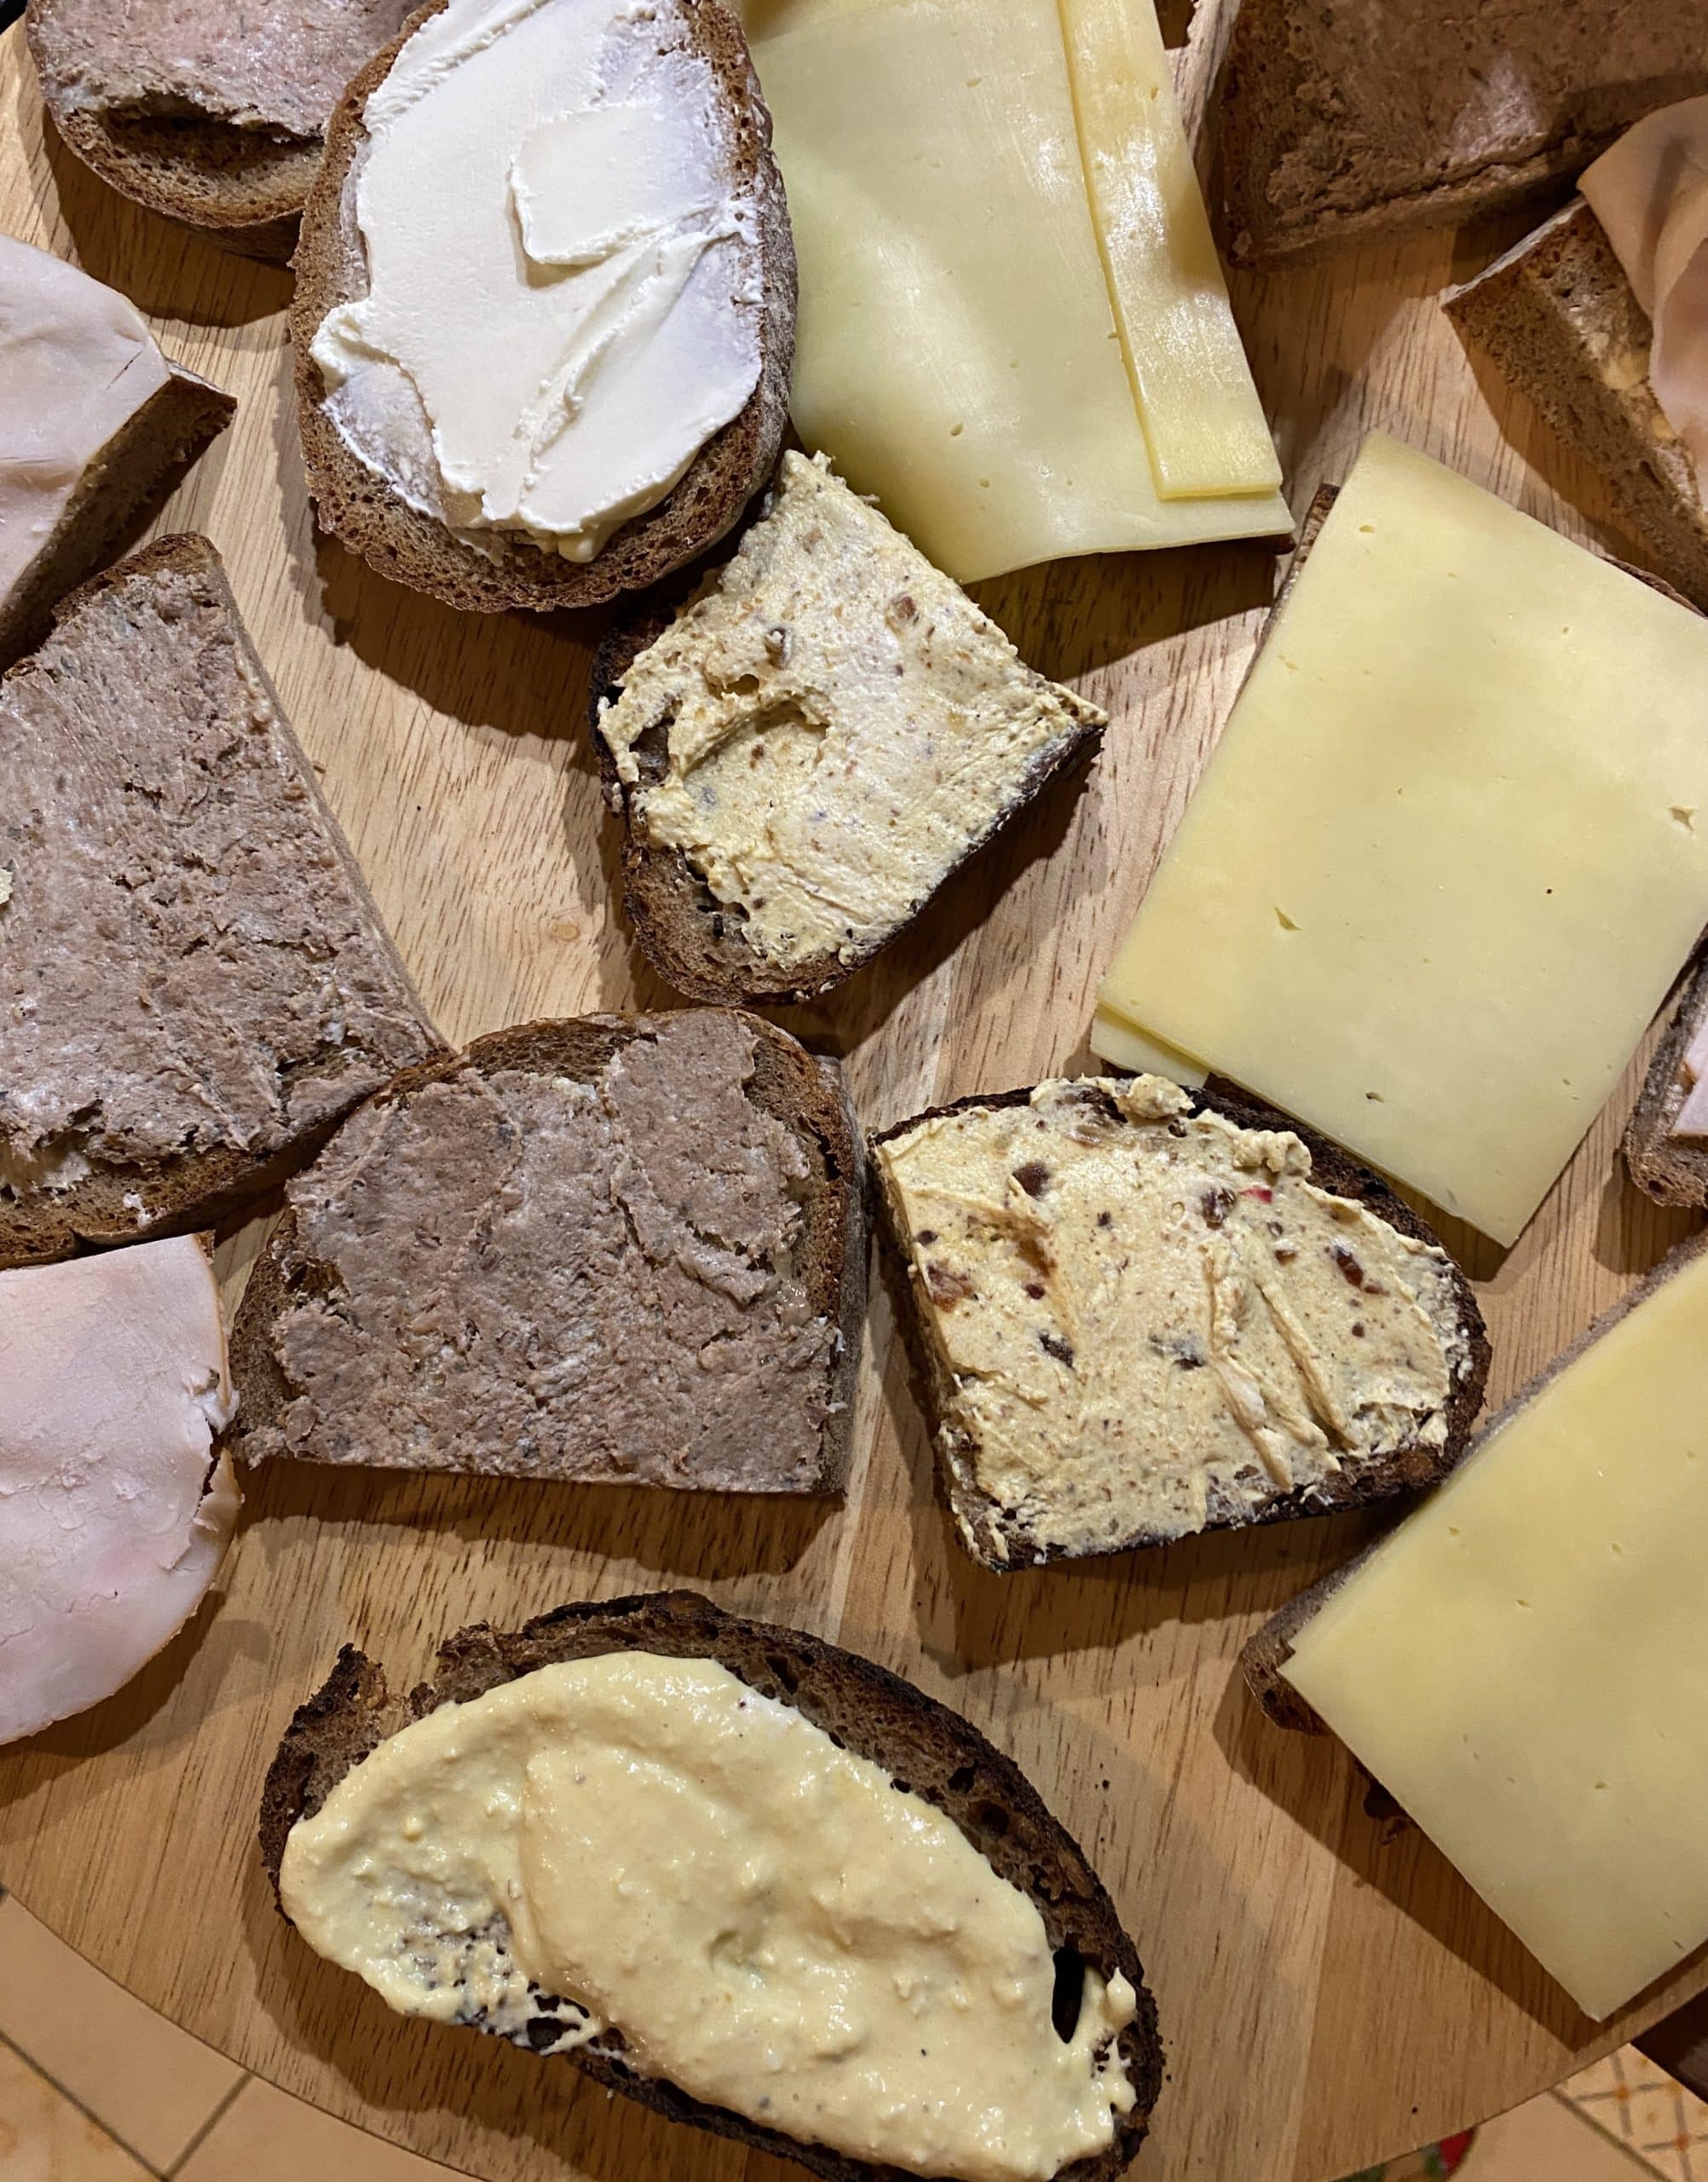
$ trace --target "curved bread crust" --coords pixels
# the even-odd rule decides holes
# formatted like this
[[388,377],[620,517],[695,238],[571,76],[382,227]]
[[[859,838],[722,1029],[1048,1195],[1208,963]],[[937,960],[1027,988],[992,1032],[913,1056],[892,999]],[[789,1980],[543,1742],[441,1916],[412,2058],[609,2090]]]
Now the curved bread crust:
[[[1298,1634],[1318,1609],[1376,1550],[1374,1544],[1323,1578],[1279,1610],[1248,1640],[1238,1658],[1249,1689],[1272,1719],[1283,1727],[1318,1734],[1329,1732],[1324,1721],[1282,1676]],[[1540,1372],[1484,1423],[1463,1452],[1466,1458],[1479,1451],[1606,1333],[1708,1249],[1708,1230],[1678,1245],[1616,1303],[1601,1315]]]
[[[265,1157],[228,1145],[120,1167],[95,1166],[67,1189],[19,1200],[0,1196],[0,1267],[19,1266],[65,1256],[85,1244],[111,1247],[200,1228],[213,1229],[307,1163],[331,1135],[341,1116],[298,1134]],[[78,587],[59,603],[53,619],[55,630],[103,592],[157,569],[172,569],[212,582],[224,597],[234,638],[246,665],[270,700],[284,739],[297,758],[297,779],[323,819],[344,881],[366,917],[370,936],[388,957],[414,1004],[423,1053],[441,1053],[443,1044],[426,1015],[351,851],[296,739],[228,589],[222,560],[210,540],[188,533],[158,540]],[[140,1180],[147,1183],[154,1215],[139,1224],[134,1198]],[[11,672],[28,673],[32,658],[28,655]]]
[[48,633],[56,603],[113,556],[137,518],[165,495],[236,413],[236,401],[211,384],[169,361],[170,377],[104,447],[81,477],[57,527],[9,594],[0,599],[0,669]]
[[680,482],[660,505],[626,522],[589,563],[577,563],[495,530],[482,551],[411,506],[348,447],[324,410],[322,380],[309,349],[327,313],[365,293],[366,268],[361,237],[345,208],[346,182],[366,136],[362,109],[413,31],[443,8],[447,0],[426,0],[395,40],[354,78],[331,122],[324,161],[308,199],[293,264],[297,283],[290,315],[301,439],[316,512],[322,526],[384,575],[468,611],[551,610],[592,605],[654,583],[707,550],[730,529],[773,468],[787,422],[796,296],[796,264],[782,183],[770,151],[770,121],[740,26],[718,0],[681,0],[733,116],[738,118],[738,171],[757,194],[763,297],[759,379],[745,407],[702,448]]
[[622,823],[623,907],[641,948],[661,976],[676,990],[706,1003],[768,1006],[807,1003],[847,981],[908,930],[975,857],[1015,824],[1051,784],[1088,765],[1101,746],[1105,729],[1090,722],[1034,764],[993,823],[969,846],[909,919],[851,957],[829,950],[801,964],[780,966],[747,943],[741,915],[717,899],[682,851],[644,845],[632,828],[626,791],[597,721],[601,703],[619,695],[626,670],[703,588],[714,583],[723,563],[630,604],[609,626],[596,654],[590,694],[589,730],[608,805]]
[[[259,1845],[276,1894],[280,1862],[291,1826],[317,1810],[334,1786],[384,1737],[449,1701],[464,1701],[545,1665],[628,1649],[715,1660],[763,1694],[784,1703],[947,1815],[995,1870],[1036,1902],[1053,1948],[1070,1950],[1106,1977],[1118,1969],[1133,1983],[1139,2010],[1117,2042],[1137,2098],[1107,2152],[1059,2169],[1059,2182],[1111,2182],[1140,2148],[1161,2085],[1162,2047],[1138,1953],[1087,1859],[1013,1763],[960,1716],[874,1663],[797,1631],[731,1616],[697,1594],[679,1591],[563,1607],[511,1633],[476,1625],[441,1647],[434,1679],[404,1697],[391,1697],[382,1669],[347,1646],[322,1689],[297,1712],[268,1770],[262,1802]],[[916,2178],[790,2139],[634,2071],[616,2041],[605,2037],[566,2053],[593,2081],[667,2116],[797,2162],[828,2182],[918,2182]]]
[[1702,958],[1690,972],[1672,1020],[1653,1058],[1624,1139],[1624,1154],[1633,1178],[1649,1196],[1664,1204],[1694,1208],[1708,1206],[1708,1143],[1672,1139],[1669,1131],[1686,1098],[1680,1071],[1684,1055],[1708,1012],[1708,957]]
[[28,40],[54,124],[67,147],[108,186],[149,210],[201,232],[226,247],[271,262],[286,263],[295,243],[299,216],[320,166],[321,142],[244,130],[214,118],[112,114],[69,105],[52,90],[55,0],[29,0],[26,18]]
[[[818,1059],[786,1033],[756,1017],[742,1018],[755,1040],[751,1099],[789,1129],[807,1159],[811,1177],[803,1203],[802,1270],[815,1310],[838,1327],[815,1492],[840,1492],[846,1481],[866,1290],[867,1256],[859,1134],[840,1068]],[[314,1284],[317,1265],[302,1259],[295,1212],[287,1208],[251,1273],[234,1325],[230,1348],[232,1373],[242,1400],[227,1445],[242,1460],[254,1432],[279,1423],[295,1391],[274,1351],[273,1328],[297,1291]],[[591,1076],[616,1051],[667,1018],[599,1015],[516,1025],[475,1040],[464,1052],[401,1073],[365,1104],[387,1103],[471,1067],[484,1076],[511,1069],[545,1075]]]
[[[1203,1530],[1256,1527],[1340,1511],[1421,1489],[1446,1475],[1463,1455],[1481,1401],[1491,1359],[1486,1332],[1474,1294],[1460,1268],[1450,1261],[1467,1359],[1450,1398],[1442,1448],[1403,1447],[1379,1460],[1346,1466],[1327,1480],[1277,1498],[1255,1514],[1210,1514]],[[954,1388],[950,1374],[930,1340],[909,1265],[909,1236],[874,1163],[886,1230],[901,1265],[906,1302],[902,1314],[911,1360],[950,1506],[977,1543],[968,1548],[981,1564],[1000,1573],[1076,1556],[1036,1538],[991,1501],[977,1481],[976,1448],[952,1427]],[[1189,1094],[1190,1113],[1216,1112],[1244,1129],[1285,1131],[1299,1138],[1312,1156],[1313,1182],[1331,1193],[1359,1203],[1401,1235],[1431,1244],[1440,1242],[1431,1228],[1379,1178],[1327,1139],[1231,1087]],[[874,1147],[943,1114],[1024,1105],[1030,1088],[963,1098],[893,1125],[871,1139]],[[1142,1529],[1098,1550],[1103,1554],[1179,1541]]]

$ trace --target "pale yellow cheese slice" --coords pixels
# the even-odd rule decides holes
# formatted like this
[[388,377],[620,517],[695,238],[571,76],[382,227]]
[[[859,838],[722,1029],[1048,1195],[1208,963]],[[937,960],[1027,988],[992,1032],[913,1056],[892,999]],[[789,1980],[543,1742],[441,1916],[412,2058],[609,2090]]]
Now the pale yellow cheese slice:
[[1165,499],[1278,489],[1282,472],[1235,320],[1182,121],[1173,73],[1151,0],[1059,0],[1082,155],[1115,314],[1159,494]]
[[1173,1045],[1317,1127],[1503,1243],[1518,1235],[1605,1100],[1708,917],[1708,621],[1414,452],[1378,435],[1369,440],[1260,653],[1205,774],[1099,995],[1101,1016]]
[[754,48],[788,196],[801,280],[792,401],[795,427],[943,569],[964,582],[1070,555],[1288,533],[1286,504],[1272,490],[1165,502],[1157,494],[1109,297],[1080,154],[1057,0],[896,0],[851,13],[821,12]]
[[1708,1804],[1708,1737],[1701,1731],[1702,1693],[1708,1685],[1708,1600],[1700,1546],[1708,1532],[1708,1258],[1697,1258],[1514,1414],[1313,1618],[1284,1674],[1589,2015],[1605,2017],[1708,1938],[1708,1862],[1702,1830]]

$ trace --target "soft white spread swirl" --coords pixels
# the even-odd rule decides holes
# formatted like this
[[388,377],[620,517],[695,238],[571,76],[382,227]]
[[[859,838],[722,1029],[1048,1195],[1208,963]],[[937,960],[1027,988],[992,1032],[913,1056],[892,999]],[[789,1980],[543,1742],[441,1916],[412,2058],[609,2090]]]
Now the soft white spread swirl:
[[332,421],[353,453],[413,505],[479,546],[508,533],[578,561],[591,560],[624,522],[665,499],[707,442],[744,407],[759,375],[762,286],[753,193],[737,182],[735,133],[710,61],[695,48],[680,0],[453,0],[412,35],[363,109],[367,140],[352,166],[345,199],[365,249],[368,292],[329,313],[312,343]]
[[361,1974],[400,2011],[476,2023],[546,2052],[620,2030],[628,2065],[788,2136],[922,2174],[982,2182],[1038,2182],[1107,2147],[1135,2096],[1115,2041],[1136,2008],[1129,1981],[1085,1969],[1077,2020],[1066,2037],[1053,2027],[1054,1958],[1038,1907],[999,1874],[944,1814],[715,1662],[631,1652],[546,1666],[402,1729],[343,1778],[317,1814],[291,1829],[279,1877],[285,1909],[311,1946]]

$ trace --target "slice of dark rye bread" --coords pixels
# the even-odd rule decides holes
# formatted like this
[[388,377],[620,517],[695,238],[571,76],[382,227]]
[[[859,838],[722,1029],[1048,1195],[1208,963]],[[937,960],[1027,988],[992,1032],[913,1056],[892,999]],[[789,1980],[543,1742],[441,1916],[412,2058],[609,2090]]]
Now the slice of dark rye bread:
[[[1053,783],[1087,766],[1100,748],[1105,728],[1088,706],[1078,731],[1037,756],[987,830],[968,841],[956,860],[907,918],[874,945],[846,957],[832,950],[803,963],[781,964],[748,942],[740,911],[718,900],[680,849],[649,846],[637,834],[614,753],[598,725],[602,707],[617,699],[631,667],[698,598],[716,590],[728,563],[721,555],[717,563],[625,603],[612,621],[596,653],[590,693],[589,730],[608,804],[622,823],[623,905],[645,956],[673,989],[700,1002],[762,1006],[804,1004],[845,983],[909,929],[974,858],[1018,823]],[[758,505],[754,519],[763,519],[766,504]]]
[[1697,608],[1708,609],[1708,522],[1691,458],[1658,404],[1647,375],[1653,330],[1594,211],[1579,198],[1443,300],[1443,308],[1467,347],[1484,354],[1560,436],[1602,475],[1625,524],[1651,549],[1665,575]]
[[[245,255],[281,263],[288,260],[297,240],[300,214],[320,168],[325,142],[320,129],[245,126],[161,91],[143,96],[136,84],[114,82],[108,99],[87,65],[88,19],[102,0],[28,0],[26,29],[46,106],[62,141],[109,187],[156,213],[204,233],[212,240]],[[408,0],[369,0],[366,15],[377,14],[387,36],[407,14]],[[114,24],[114,61],[123,75],[126,59],[122,28]],[[287,14],[300,0],[265,0],[269,14]],[[317,0],[322,18],[337,12]]]
[[717,0],[680,0],[737,125],[737,178],[757,199],[762,291],[759,378],[744,408],[702,447],[679,482],[660,504],[625,522],[589,562],[578,563],[496,530],[476,548],[407,502],[348,447],[324,407],[324,384],[310,347],[328,313],[366,293],[366,260],[348,186],[366,135],[362,111],[413,30],[441,11],[447,0],[427,0],[395,40],[350,84],[328,130],[326,157],[306,205],[294,265],[297,282],[290,315],[300,432],[312,496],[320,525],[384,575],[468,611],[589,607],[653,584],[703,553],[727,533],[772,470],[787,425],[796,305],[796,262],[782,182],[771,153],[771,124],[740,24]]
[[[296,1712],[268,1770],[260,1810],[260,1851],[276,1896],[281,1861],[291,1826],[317,1811],[337,1783],[389,1735],[448,1702],[466,1701],[544,1665],[626,1650],[715,1661],[763,1695],[785,1705],[947,1815],[995,1872],[1035,1902],[1065,1979],[1084,1964],[1106,1979],[1118,1971],[1134,1987],[1138,2012],[1116,2041],[1136,2098],[1106,2152],[1060,2168],[1056,2182],[1111,2182],[1138,2151],[1160,2090],[1163,2055],[1155,2009],[1136,1949],[1094,1871],[1017,1766],[963,1717],[868,1660],[788,1627],[736,1618],[694,1593],[678,1591],[562,1607],[510,1633],[477,1624],[441,1646],[433,1679],[404,1695],[392,1695],[381,1667],[347,1645],[322,1688]],[[916,2182],[916,2178],[792,2139],[701,2101],[631,2066],[616,2030],[565,2053],[592,2081],[671,2117],[799,2162],[828,2182]],[[563,2027],[544,2000],[539,2042],[551,2045]]]
[[1484,0],[1472,9],[1446,10],[1438,0],[1240,0],[1221,84],[1220,121],[1224,173],[1224,244],[1235,263],[1256,267],[1310,260],[1363,236],[1454,223],[1506,206],[1541,200],[1575,176],[1630,124],[1663,106],[1708,90],[1708,57],[1699,0],[1574,0],[1567,8],[1541,9],[1532,0]]
[[[1379,1538],[1341,1567],[1329,1573],[1271,1617],[1248,1640],[1239,1654],[1241,1668],[1251,1693],[1271,1719],[1282,1727],[1317,1735],[1331,1732],[1319,1716],[1284,1677],[1298,1635],[1321,1606],[1375,1554],[1382,1542]],[[1623,1319],[1708,1250],[1708,1230],[1681,1243],[1482,1424],[1464,1451],[1464,1460],[1474,1457],[1540,1394]]]
[[[1463,1454],[1482,1400],[1492,1355],[1476,1295],[1459,1267],[1449,1259],[1465,1356],[1449,1401],[1442,1448],[1402,1447],[1379,1459],[1347,1465],[1325,1481],[1280,1496],[1254,1515],[1211,1515],[1203,1529],[1250,1527],[1336,1512],[1420,1490],[1449,1473]],[[977,1481],[976,1448],[965,1446],[951,1424],[954,1390],[951,1376],[926,1332],[915,1283],[908,1274],[911,1239],[880,1174],[877,1187],[886,1233],[903,1269],[902,1324],[948,1498],[978,1542],[974,1556],[992,1570],[1004,1573],[1067,1557],[1060,1547],[1039,1539],[990,1501]],[[1220,1083],[1189,1094],[1187,1113],[1216,1113],[1244,1129],[1285,1131],[1298,1138],[1312,1156],[1312,1181],[1327,1192],[1359,1203],[1402,1236],[1438,1245],[1434,1230],[1382,1180],[1326,1138],[1229,1085]],[[873,1149],[943,1114],[1025,1105],[1032,1094],[1030,1088],[967,1097],[893,1125],[871,1138]],[[1178,1541],[1144,1530],[1097,1549],[1101,1554]]]
[[1708,1207],[1708,1140],[1674,1138],[1670,1131],[1687,1095],[1680,1069],[1686,1054],[1708,1016],[1708,955],[1703,955],[1688,971],[1673,1018],[1656,1051],[1624,1137],[1623,1152],[1632,1177],[1649,1196],[1663,1204],[1694,1208]]
[[[61,1117],[49,1133],[75,1144],[89,1169],[64,1189],[21,1186],[0,1159],[0,1267],[49,1260],[78,1249],[215,1226],[307,1160],[350,1107],[404,1065],[444,1051],[244,627],[216,551],[204,537],[157,540],[62,600],[50,635],[0,681],[0,762],[9,798],[0,823],[0,1154],[32,1158],[44,1099]],[[164,1110],[149,1070],[191,1119],[182,1143],[139,1148]],[[176,990],[188,977],[198,984],[193,1002]]]
[[[783,1124],[805,1158],[807,1175],[799,1198],[801,1226],[793,1259],[815,1316],[834,1329],[818,1396],[824,1410],[815,1454],[785,1476],[776,1421],[752,1420],[765,1445],[744,1477],[719,1481],[721,1490],[839,1493],[845,1483],[866,1293],[867,1254],[861,1140],[839,1065],[813,1055],[787,1033],[753,1016],[722,1010],[753,1040],[753,1064],[745,1094],[756,1108]],[[228,1444],[242,1460],[285,1451],[291,1406],[305,1389],[294,1383],[279,1351],[280,1328],[299,1302],[326,1296],[337,1307],[341,1283],[334,1267],[305,1247],[295,1205],[288,1205],[244,1292],[231,1338],[232,1369],[242,1402]],[[519,1025],[477,1039],[465,1052],[402,1073],[361,1111],[393,1108],[424,1088],[473,1071],[482,1077],[508,1071],[592,1081],[613,1057],[672,1022],[700,1023],[705,1011],[674,1016],[595,1016]],[[394,1467],[458,1470],[475,1467],[457,1446],[413,1445],[365,1458]],[[518,1455],[499,1466],[505,1474],[539,1477],[621,1475],[528,1461]],[[660,1476],[637,1466],[633,1481],[694,1486],[694,1475]],[[308,1458],[355,1460],[311,1443],[288,1449]]]
[[0,597],[0,670],[47,634],[58,601],[109,559],[142,515],[164,498],[235,413],[236,401],[220,389],[167,358],[169,378],[126,422],[84,470],[57,525],[9,592]]

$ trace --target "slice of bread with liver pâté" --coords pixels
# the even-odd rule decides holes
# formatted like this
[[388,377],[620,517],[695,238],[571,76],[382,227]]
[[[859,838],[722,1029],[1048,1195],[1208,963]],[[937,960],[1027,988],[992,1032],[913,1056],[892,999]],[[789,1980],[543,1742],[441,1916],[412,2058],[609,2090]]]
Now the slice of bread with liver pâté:
[[758,1493],[836,1492],[844,1484],[864,1296],[865,1261],[860,1147],[840,1068],[755,1017],[712,1009],[637,1017],[599,1016],[521,1026],[480,1038],[464,1053],[402,1076],[352,1117],[288,1192],[288,1208],[245,1293],[233,1340],[242,1405],[233,1449],[251,1462],[277,1455],[325,1463]]
[[[286,1732],[267,1778],[261,1810],[261,1854],[285,1912],[320,1950],[361,1971],[398,2009],[505,2036],[662,2114],[799,2163],[828,2182],[904,2182],[903,2173],[1112,2182],[1140,2147],[1161,2086],[1162,2047],[1138,1953],[1088,1862],[1013,1763],[961,1717],[870,1661],[791,1628],[738,1619],[689,1592],[563,1607],[512,1632],[468,1628],[442,1646],[431,1681],[394,1695],[382,1668],[350,1647]],[[430,1818],[384,1828],[389,1784],[408,1775],[410,1734],[443,1740],[435,1718],[454,1705],[456,1753],[430,1798],[441,1828],[454,1824],[466,1752],[490,1751],[493,1708],[516,1708],[511,1755],[536,1752],[528,1787],[531,1836],[576,1832],[574,1897],[566,1926],[537,1857],[488,1898],[488,1882],[515,1859],[518,1835],[501,1821],[459,1831],[454,1928],[438,1930],[430,1901],[395,1955],[338,1944],[336,1903],[365,1924],[363,1882],[328,1830],[379,1821],[378,1867],[402,1867],[442,1846]],[[666,1958],[662,1982],[602,1979],[626,1917],[655,1908]],[[576,1752],[600,1774],[632,1748],[646,1754],[620,1781],[621,1813],[578,1803]],[[643,1702],[655,1681],[667,1698],[672,1678],[707,1687],[701,1706],[656,1713]],[[996,1919],[1013,1940],[1000,1997],[984,1957]],[[815,1972],[851,2007],[861,2034],[823,2021]],[[594,1709],[603,1677],[638,1684],[626,1716]],[[701,1711],[730,1726],[695,1766]],[[623,1899],[603,1871],[586,1867],[621,1844]],[[1065,2100],[1083,2102],[1076,2126],[1059,2127]],[[904,1976],[906,2022],[890,2004]],[[936,1914],[961,1888],[955,1915]]]
[[26,23],[46,105],[65,143],[109,186],[153,211],[189,225],[244,254],[281,261],[290,257],[300,214],[320,165],[326,129],[336,101],[352,75],[402,26],[413,0],[272,0],[259,12],[222,0],[174,0],[174,5],[115,9],[108,0],[29,0]]
[[[325,162],[304,211],[291,321],[303,447],[320,522],[385,576],[472,611],[588,606],[653,583],[708,549],[733,526],[772,469],[786,425],[796,297],[793,245],[766,111],[740,26],[718,0],[663,0],[642,10],[608,0],[534,0],[487,37],[480,0],[430,0],[400,37],[354,79],[332,119]],[[586,84],[612,75],[624,96],[594,101]]]
[[114,555],[136,519],[156,505],[235,413],[232,397],[163,355],[144,321],[127,299],[58,257],[0,234],[0,669],[45,633],[57,600]]
[[1093,704],[1028,668],[1002,631],[820,459],[790,452],[737,551],[677,612],[643,601],[611,631],[594,675],[594,736],[609,802],[623,822],[625,903],[642,948],[672,986],[699,999],[786,1003],[816,997],[851,976],[924,913],[942,886],[1060,776],[1085,762],[1099,744],[1106,717]]
[[1421,1488],[1448,1472],[1463,1453],[1487,1376],[1489,1349],[1474,1292],[1426,1225],[1382,1182],[1326,1140],[1231,1090],[1191,1094],[1157,1077],[1090,1078],[960,1101],[882,1131],[871,1145],[889,1234],[905,1271],[906,1316],[949,1504],[967,1551],[993,1570],[1163,1543],[1201,1532],[1327,1513]]
[[1698,0],[1579,0],[1566,9],[1537,9],[1526,0],[1492,0],[1451,14],[1434,0],[1241,0],[1231,40],[1220,104],[1226,249],[1236,263],[1257,266],[1313,257],[1365,235],[1452,223],[1539,197],[1572,180],[1629,124],[1659,107],[1708,89],[1708,56]]
[[1580,198],[1444,299],[1444,309],[1468,347],[1486,355],[1555,431],[1604,477],[1619,514],[1633,534],[1647,545],[1665,575],[1697,609],[1708,610],[1708,522],[1690,453],[1663,413],[1647,378],[1652,326],[1595,214]]
[[208,1226],[304,1161],[349,1109],[401,1069],[443,1051],[242,626],[217,554],[205,538],[158,540],[65,600],[51,634],[0,682],[0,766],[8,805],[0,840],[0,1265],[64,1256],[78,1247]]

